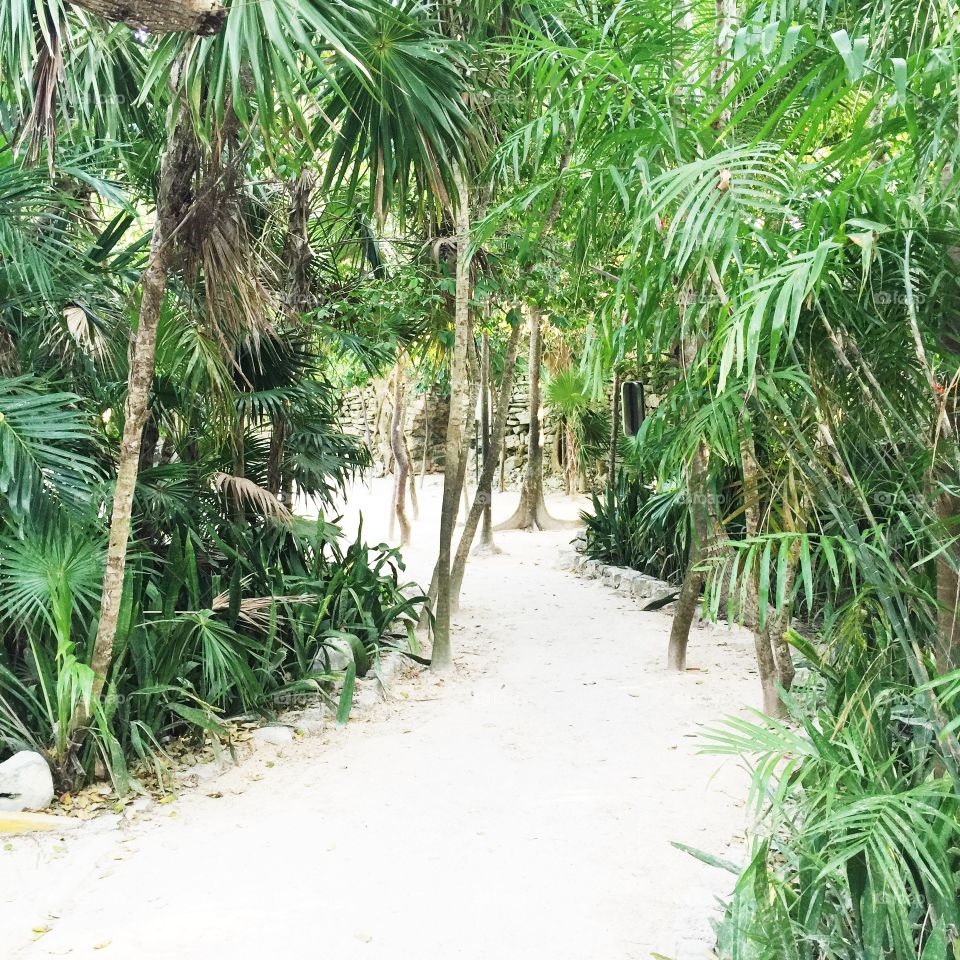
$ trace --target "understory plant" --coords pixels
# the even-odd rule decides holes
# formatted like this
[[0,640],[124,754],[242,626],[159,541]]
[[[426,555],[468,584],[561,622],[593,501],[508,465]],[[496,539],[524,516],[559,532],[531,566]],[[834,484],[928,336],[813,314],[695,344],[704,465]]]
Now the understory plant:
[[608,483],[602,492],[592,492],[592,509],[581,514],[585,529],[585,556],[616,566],[627,567],[672,583],[679,583],[686,565],[688,549],[687,516],[684,491],[668,488],[654,493],[639,477],[620,469],[615,483]]
[[[852,597],[832,619],[824,636],[828,653],[812,662],[809,678],[788,700],[789,718],[781,722],[764,717],[731,719],[707,735],[707,751],[743,757],[752,774],[753,825],[746,867],[740,872],[719,929],[718,955],[726,960],[847,960],[854,958],[951,960],[960,954],[960,792],[946,739],[960,726],[959,675],[954,672],[919,688],[876,595],[869,588]],[[953,718],[944,730],[930,720],[930,697],[936,697],[939,716]]]

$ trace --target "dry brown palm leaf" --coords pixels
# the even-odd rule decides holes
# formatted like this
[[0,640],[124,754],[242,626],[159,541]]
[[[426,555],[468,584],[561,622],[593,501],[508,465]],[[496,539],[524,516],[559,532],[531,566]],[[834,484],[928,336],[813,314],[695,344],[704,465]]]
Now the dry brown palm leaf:
[[273,272],[255,252],[238,202],[234,199],[221,203],[207,226],[200,244],[200,258],[203,266],[205,315],[209,330],[224,343],[232,343],[244,337],[251,337],[255,342],[259,334],[272,327],[272,317],[275,307],[274,298],[264,280],[273,280]]
[[262,515],[286,524],[294,517],[290,511],[269,491],[248,478],[232,475],[219,471],[211,474],[211,484],[215,490],[233,497],[237,502],[248,506]]
[[46,30],[36,29],[38,44],[38,57],[33,76],[33,100],[30,114],[26,121],[20,141],[20,146],[26,145],[28,162],[34,163],[39,159],[46,144],[49,175],[53,180],[56,149],[56,108],[58,88],[64,73],[61,31],[51,16],[47,15]]
[[[301,595],[256,597],[245,597],[240,600],[238,618],[248,626],[254,629],[265,629],[269,624],[272,609],[278,604],[291,603],[315,603],[317,599],[316,595],[308,594]],[[228,609],[230,605],[230,594],[228,590],[214,597],[211,607],[215,612]],[[241,586],[249,582],[250,576],[242,579]]]
[[276,305],[272,291],[277,285],[277,272],[251,238],[245,208],[248,201],[243,180],[246,144],[238,142],[233,116],[229,113],[221,126],[214,131],[191,206],[191,214],[181,237],[182,269],[187,280],[202,289],[205,332],[223,345],[225,356],[233,356],[235,343],[248,338],[255,347],[260,333],[271,328]]

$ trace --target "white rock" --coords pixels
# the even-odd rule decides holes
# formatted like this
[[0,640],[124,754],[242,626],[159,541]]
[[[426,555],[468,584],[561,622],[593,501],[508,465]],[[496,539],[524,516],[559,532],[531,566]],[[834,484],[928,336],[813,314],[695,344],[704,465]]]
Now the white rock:
[[631,588],[634,597],[640,599],[644,599],[650,596],[654,587],[648,579],[644,577],[632,581]]
[[331,638],[325,644],[326,652],[329,659],[329,668],[322,653],[318,654],[312,666],[314,672],[322,672],[328,669],[333,672],[339,672],[345,670],[349,664],[353,662],[353,654],[349,642],[342,638]]
[[650,603],[663,601],[671,597],[675,598],[679,592],[677,588],[666,584],[663,585],[653,590],[650,595]]
[[49,806],[53,799],[54,793],[53,779],[48,764],[40,754],[29,751],[21,751],[0,765],[0,811],[9,812],[18,812],[28,810],[42,810]]
[[259,743],[278,745],[284,745],[292,742],[294,734],[290,728],[285,726],[264,726],[253,731],[251,735],[251,739]]
[[325,730],[325,722],[321,719],[301,719],[296,722],[296,730],[305,737],[322,736]]

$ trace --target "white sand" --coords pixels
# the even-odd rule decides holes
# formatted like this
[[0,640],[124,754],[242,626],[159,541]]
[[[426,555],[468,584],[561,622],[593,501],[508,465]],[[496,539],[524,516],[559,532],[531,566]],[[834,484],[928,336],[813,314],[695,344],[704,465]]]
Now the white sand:
[[[745,776],[732,762],[697,755],[697,730],[757,699],[748,634],[695,627],[689,660],[701,670],[676,676],[662,669],[670,617],[640,611],[634,602],[556,567],[555,556],[572,534],[498,533],[501,556],[472,559],[455,628],[456,671],[441,680],[426,672],[395,685],[392,698],[346,728],[281,748],[264,747],[238,767],[130,824],[96,820],[60,837],[14,837],[0,853],[0,957],[116,957],[125,960],[272,960],[286,956],[370,960],[623,960],[658,953],[677,960],[708,957],[709,922],[715,895],[729,888],[731,877],[670,846],[673,840],[726,856],[744,821]],[[424,496],[433,507],[415,527],[410,571],[426,580],[435,551],[437,484],[430,481]],[[377,481],[365,533],[384,535],[389,481]],[[578,503],[552,496],[552,511],[575,517]],[[494,516],[508,516],[517,497],[498,496]],[[33,928],[50,928],[34,941]]]

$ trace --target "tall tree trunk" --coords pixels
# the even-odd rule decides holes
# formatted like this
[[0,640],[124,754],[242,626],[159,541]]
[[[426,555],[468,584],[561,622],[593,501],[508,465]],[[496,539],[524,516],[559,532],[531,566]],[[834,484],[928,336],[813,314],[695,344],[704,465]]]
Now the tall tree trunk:
[[419,521],[419,508],[418,495],[416,489],[415,476],[412,458],[408,441],[405,432],[403,438],[404,449],[408,466],[409,478],[409,482],[408,486],[414,521]]
[[673,620],[669,642],[667,659],[669,668],[680,671],[686,670],[686,654],[690,631],[704,585],[705,575],[699,568],[709,555],[712,523],[707,502],[709,495],[709,454],[706,447],[700,443],[695,451],[688,466],[687,475],[687,486],[692,524],[692,540],[687,567]]
[[[709,504],[709,451],[701,439],[687,467],[687,483],[694,539],[672,626],[668,649],[668,667],[684,671],[690,630],[705,580],[704,574],[697,569],[707,560],[714,547],[715,539],[715,524]],[[717,17],[715,46],[718,58],[712,78],[715,84],[726,71],[732,40],[731,28],[736,18],[736,0],[714,0]],[[697,337],[681,333],[684,375],[689,383],[698,345]],[[685,5],[681,14],[684,31],[693,28],[693,10]],[[719,120],[721,125],[729,121],[729,111],[724,110]],[[726,302],[726,296],[717,282],[718,291],[722,301]],[[680,296],[693,291],[680,289]],[[732,78],[725,83],[732,90]],[[686,311],[681,306],[681,322]]]
[[458,165],[453,172],[457,188],[456,227],[456,276],[454,318],[454,345],[451,357],[450,382],[450,402],[445,451],[444,480],[441,508],[439,554],[437,564],[437,597],[431,665],[434,669],[445,670],[451,665],[450,621],[451,607],[450,585],[452,542],[466,457],[464,439],[467,396],[469,392],[468,375],[468,353],[470,337],[470,195],[463,170]]
[[611,430],[608,463],[608,481],[611,486],[615,486],[616,480],[617,461],[620,421],[620,395],[621,391],[619,374],[614,370],[611,406]]
[[[482,342],[481,371],[481,445],[482,452],[483,475],[479,478],[475,500],[482,503],[480,542],[481,547],[490,550],[494,549],[492,526],[492,488],[493,468],[490,472],[490,481],[485,489],[483,479],[491,456],[498,460],[498,453],[491,454],[491,441],[490,404],[492,384],[489,334],[484,330]],[[519,339],[511,331],[511,342]],[[458,597],[459,587],[455,584],[454,593]],[[514,347],[513,356],[515,365],[516,351]],[[512,385],[513,373],[511,369],[510,380]],[[502,432],[500,439],[502,444]]]
[[363,417],[364,440],[368,453],[371,458],[371,463],[367,475],[367,484],[368,488],[372,493],[373,485],[373,441],[370,426],[368,409],[365,390],[362,386],[359,391],[362,419]]
[[[310,269],[312,253],[309,243],[309,221],[311,214],[311,199],[314,187],[314,174],[310,171],[304,171],[289,184],[288,221],[283,250],[283,258],[286,290],[283,310],[286,321],[291,325],[299,323],[301,314],[310,307]],[[272,419],[267,476],[267,490],[284,500],[285,487],[283,466],[289,429],[285,404],[284,411]]]
[[480,518],[489,508],[492,498],[493,481],[505,435],[516,365],[521,328],[519,323],[511,332],[505,357],[501,385],[490,444],[484,458],[482,471],[478,483],[475,497],[465,524],[453,563],[450,592],[453,609],[459,608],[459,598],[468,557]]
[[[705,575],[700,568],[710,555],[714,538],[713,522],[709,505],[709,451],[704,441],[699,441],[687,467],[687,490],[691,520],[692,541],[689,552],[688,563],[674,615],[669,642],[667,659],[669,668],[682,671],[686,669],[686,654],[691,626],[705,582]],[[683,335],[681,339],[682,367],[687,384],[691,384],[698,345],[696,336]]]
[[423,453],[422,458],[420,487],[423,489],[427,472],[429,451],[431,436],[430,438],[429,387],[424,395],[424,404],[423,408],[424,426]]
[[315,177],[312,171],[305,170],[289,183],[288,221],[283,250],[283,260],[286,279],[286,300],[284,312],[288,321],[292,323],[299,321],[301,314],[312,309],[310,268],[313,258],[310,242],[309,224],[312,213],[312,199],[315,186]]
[[[936,502],[936,514],[942,526],[940,536],[946,547],[936,560],[936,580],[938,607],[936,656],[940,672],[950,672],[960,668],[960,547],[953,540],[960,535],[960,497],[944,488]],[[960,430],[960,421],[956,398],[951,394],[944,397],[944,407],[940,420],[947,438],[940,443],[947,445],[944,467],[941,471],[942,480],[954,490],[960,483],[960,477],[955,467],[950,465],[950,452],[956,457]]]
[[579,459],[576,437],[571,418],[567,417],[565,425],[564,460],[566,487],[568,495],[575,495],[581,492],[580,480]]
[[[763,709],[768,716],[781,717],[786,714],[777,688],[778,672],[768,620],[761,628],[759,602],[759,570],[749,573],[746,600],[745,621],[753,630],[756,658],[762,691]],[[758,470],[754,442],[747,422],[740,442],[743,483],[744,514],[747,538],[755,537],[759,530],[759,497]]]
[[267,477],[266,488],[273,495],[279,497],[282,491],[283,469],[282,470],[286,436],[286,420],[282,417],[276,417],[271,424],[271,433],[267,464]]
[[[793,588],[800,557],[799,543],[793,543],[790,549],[784,574],[785,584],[784,595],[788,600],[782,609],[776,611],[774,620],[769,628],[777,669],[780,686],[788,693],[791,689],[796,673],[787,634],[791,620],[791,612],[789,600],[792,596]],[[801,532],[801,526],[805,530],[807,513],[802,509],[797,497],[792,467],[791,465],[783,484],[783,526],[786,531]]]
[[410,525],[406,512],[407,481],[409,474],[409,465],[403,433],[404,380],[402,369],[402,362],[398,360],[395,376],[394,405],[391,432],[392,447],[394,456],[395,487],[394,511],[400,527],[401,544],[405,545],[410,542]]
[[529,424],[527,462],[518,507],[511,517],[496,526],[494,530],[537,529],[541,530],[558,529],[568,525],[552,518],[547,510],[543,495],[543,452],[540,430],[540,399],[542,352],[542,312],[538,306],[530,307],[529,397]]
[[[131,527],[133,503],[139,464],[143,429],[149,410],[149,399],[154,373],[158,323],[176,247],[176,233],[188,212],[192,201],[192,182],[199,163],[199,153],[189,110],[185,104],[178,104],[175,126],[162,160],[157,208],[148,263],[141,277],[141,293],[138,326],[131,343],[124,425],[112,505],[111,521],[99,619],[90,665],[94,673],[91,700],[97,700],[101,695],[112,660],[123,588],[127,549]],[[69,739],[74,748],[79,745],[89,714],[79,705],[72,719]]]
[[[468,334],[468,356],[467,369],[468,373],[463,416],[464,425],[468,421],[470,413],[475,410],[477,399],[478,380],[474,355],[470,348],[472,341],[472,320],[470,320]],[[457,497],[462,496],[466,487],[466,475],[468,463],[468,451],[466,445],[466,434],[464,430],[464,448],[455,482],[460,492]],[[434,567],[427,595],[431,606],[436,604],[439,592],[439,577],[440,565],[439,557]],[[418,624],[418,628],[424,628],[429,622],[428,606],[424,605]],[[469,511],[469,502],[465,506],[465,521]],[[456,515],[453,523],[456,525]]]

